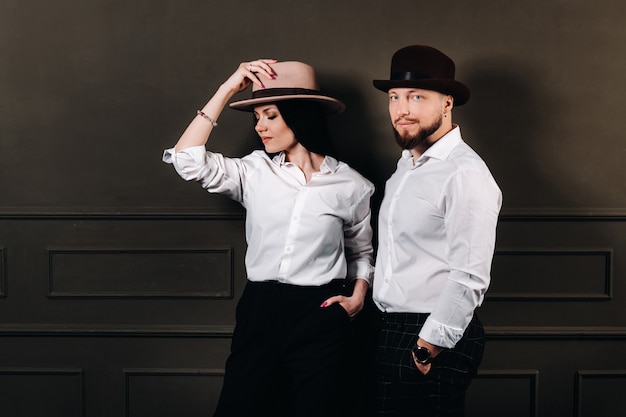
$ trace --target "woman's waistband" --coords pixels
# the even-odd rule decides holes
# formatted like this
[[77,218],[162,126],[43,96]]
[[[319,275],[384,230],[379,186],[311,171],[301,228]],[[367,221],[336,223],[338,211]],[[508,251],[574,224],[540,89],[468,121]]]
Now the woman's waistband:
[[256,281],[252,281],[248,280],[247,285],[255,287],[285,287],[306,289],[310,289],[337,288],[341,288],[345,287],[349,284],[350,280],[346,279],[334,279],[327,283],[320,285],[299,285],[291,283],[287,283],[276,280]]

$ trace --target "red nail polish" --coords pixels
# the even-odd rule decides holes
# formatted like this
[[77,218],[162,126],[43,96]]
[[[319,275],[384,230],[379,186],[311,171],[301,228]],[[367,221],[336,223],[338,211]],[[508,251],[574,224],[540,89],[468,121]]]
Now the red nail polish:
[[327,303],[328,302],[323,302],[320,307],[326,307]]

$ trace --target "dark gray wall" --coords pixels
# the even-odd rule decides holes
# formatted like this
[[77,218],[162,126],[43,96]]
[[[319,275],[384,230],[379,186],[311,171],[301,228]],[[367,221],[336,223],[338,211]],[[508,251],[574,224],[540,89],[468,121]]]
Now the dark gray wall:
[[[317,67],[323,89],[345,100],[348,110],[331,122],[345,160],[375,182],[380,192],[399,155],[390,133],[385,95],[372,87],[371,79],[388,77],[390,56],[399,47],[417,43],[433,45],[456,59],[457,77],[472,89],[471,102],[453,112],[466,140],[485,158],[505,194],[491,292],[480,313],[487,328],[488,345],[481,375],[470,389],[470,416],[612,416],[625,409],[618,394],[626,389],[626,241],[625,120],[626,4],[618,0],[501,2],[497,1],[268,1],[262,2],[62,0],[4,1],[0,4],[0,399],[11,415],[82,416],[205,415],[212,407],[219,388],[234,318],[234,306],[245,282],[243,212],[239,206],[183,181],[160,158],[163,149],[174,144],[184,127],[239,62],[259,57],[302,60]],[[212,148],[232,156],[241,156],[257,146],[249,116],[226,109],[211,140]]]

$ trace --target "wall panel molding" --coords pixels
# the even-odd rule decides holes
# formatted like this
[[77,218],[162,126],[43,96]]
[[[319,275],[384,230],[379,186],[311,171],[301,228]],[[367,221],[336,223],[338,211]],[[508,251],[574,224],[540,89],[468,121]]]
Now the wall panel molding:
[[540,327],[500,326],[485,326],[485,334],[488,339],[513,340],[532,340],[536,339],[569,340],[576,339],[585,340],[622,340],[626,339],[626,327],[573,327],[569,326],[555,327]]
[[588,417],[612,415],[618,410],[624,410],[623,393],[626,392],[626,370],[581,370],[576,373],[575,408],[575,416],[580,417]]
[[[492,283],[492,288],[486,293],[486,298],[491,301],[518,301],[541,300],[549,301],[568,300],[578,300],[597,301],[608,300],[612,299],[613,267],[613,248],[517,248],[515,249],[497,249],[494,256],[494,267],[495,273],[510,278],[503,284],[497,280]],[[583,277],[577,282],[563,277],[573,277],[577,275]],[[497,289],[498,284],[508,286],[505,291]]]
[[62,368],[22,367],[10,368],[12,367],[0,367],[0,375],[6,376],[19,375],[31,375],[54,376],[73,376],[80,379],[82,384],[84,370],[79,368]]
[[[514,415],[534,417],[538,415],[539,382],[539,370],[479,370],[477,377],[473,380],[468,391],[467,402],[468,416],[503,415],[514,416]],[[480,398],[484,401],[472,401],[473,398]],[[492,398],[486,402],[484,398]]]
[[0,246],[0,299],[7,297],[8,288],[7,267],[8,269],[7,262],[7,248]]
[[[126,417],[130,417],[154,415],[158,412],[162,415],[183,415],[192,417],[198,415],[205,415],[210,410],[214,409],[223,383],[224,369],[143,368],[145,369],[125,369],[123,372],[125,376],[125,401]],[[159,397],[159,401],[154,400]]]
[[234,286],[233,251],[231,247],[211,248],[136,248],[114,247],[52,247],[47,249],[48,255],[49,298],[197,298],[232,299]]
[[523,209],[505,209],[500,213],[500,221],[569,221],[573,222],[584,221],[614,221],[621,222],[626,221],[626,211],[623,209],[610,209],[600,208],[591,210],[580,208],[563,209],[553,208],[529,208]]
[[209,212],[187,212],[170,210],[166,208],[161,210],[156,210],[152,208],[139,208],[132,210],[127,207],[102,209],[100,208],[84,208],[84,210],[78,211],[69,209],[43,208],[30,208],[18,209],[4,208],[0,207],[0,220],[219,220],[223,221],[236,220],[245,220],[245,214],[243,211],[231,212],[217,211]]
[[85,397],[84,370],[80,369],[68,368],[0,368],[0,392],[10,398],[11,402],[2,402],[2,415],[62,415],[68,417],[84,417],[86,408]]
[[[70,336],[75,337],[176,337],[231,338],[235,327],[231,325],[218,326],[212,325],[103,325],[82,325],[69,323],[63,324],[25,323],[0,323],[0,336],[35,337],[45,336],[54,337]],[[523,327],[485,326],[486,339],[503,340],[534,340],[538,339],[555,340],[626,340],[626,327]]]
[[[246,217],[244,211],[183,211],[179,209],[146,207],[109,207],[105,208],[93,207],[84,207],[79,211],[72,208],[38,207],[0,207],[0,220],[73,220],[117,220],[121,219],[136,220],[179,220],[183,219],[198,220],[242,220]],[[510,222],[541,221],[555,221],[578,222],[599,221],[622,222],[626,221],[626,211],[611,209],[598,209],[594,210],[578,209],[530,208],[526,209],[504,209],[499,216],[500,221]]]
[[0,328],[0,337],[95,337],[134,337],[197,338],[231,338],[234,330],[234,325],[219,326],[213,325],[206,326],[180,325],[121,325],[117,324],[111,325],[81,325],[68,323],[64,324],[22,323],[1,323]]

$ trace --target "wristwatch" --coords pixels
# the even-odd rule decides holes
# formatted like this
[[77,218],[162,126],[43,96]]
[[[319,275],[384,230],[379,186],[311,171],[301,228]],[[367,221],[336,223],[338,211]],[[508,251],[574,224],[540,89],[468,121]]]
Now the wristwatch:
[[422,346],[414,345],[412,349],[412,354],[415,361],[422,365],[426,365],[432,362],[433,358],[432,358],[430,350],[426,347]]

